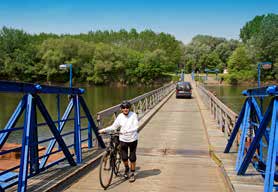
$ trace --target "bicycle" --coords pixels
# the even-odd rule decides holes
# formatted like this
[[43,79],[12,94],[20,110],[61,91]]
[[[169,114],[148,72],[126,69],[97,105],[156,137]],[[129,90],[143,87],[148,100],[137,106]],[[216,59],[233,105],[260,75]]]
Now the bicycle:
[[119,132],[109,132],[111,133],[101,134],[104,135],[109,135],[110,139],[109,145],[106,150],[101,159],[99,170],[99,179],[101,186],[105,189],[107,189],[111,183],[112,182],[113,174],[113,172],[115,176],[121,176],[120,172],[121,158],[120,149]]

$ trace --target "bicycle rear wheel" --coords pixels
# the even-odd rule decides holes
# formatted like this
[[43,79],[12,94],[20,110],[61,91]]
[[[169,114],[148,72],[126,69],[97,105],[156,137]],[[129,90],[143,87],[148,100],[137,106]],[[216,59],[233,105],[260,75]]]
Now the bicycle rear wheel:
[[108,152],[106,152],[102,157],[100,164],[99,173],[99,178],[101,186],[105,189],[109,186],[112,180],[113,172],[113,166],[111,160],[111,154]]

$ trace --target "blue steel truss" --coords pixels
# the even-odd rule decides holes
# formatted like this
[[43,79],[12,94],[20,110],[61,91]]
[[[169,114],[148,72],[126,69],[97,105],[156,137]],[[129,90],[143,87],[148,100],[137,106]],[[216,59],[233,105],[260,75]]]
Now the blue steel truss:
[[[241,128],[241,136],[239,145],[238,150],[238,154],[236,164],[236,171],[238,171],[245,155],[245,151],[248,150],[248,146],[246,146],[246,141],[253,138],[253,133],[256,133],[256,125],[260,123],[262,116],[260,109],[255,98],[253,97],[248,97],[245,101],[242,108],[237,121],[234,128],[227,145],[224,152],[227,153],[229,152],[232,145],[240,128]],[[262,157],[259,153],[259,159],[263,158]]]
[[[100,146],[105,149],[105,145],[102,139],[99,135],[96,126],[88,108],[82,96],[84,89],[48,86],[33,84],[0,81],[0,92],[16,92],[25,93],[6,125],[0,132],[0,149],[3,147],[9,136],[13,131],[23,130],[21,147],[16,148],[5,151],[0,151],[0,156],[17,150],[21,150],[20,165],[14,167],[10,169],[0,172],[0,192],[18,183],[18,191],[22,192],[26,191],[28,178],[33,176],[64,160],[68,161],[69,165],[74,166],[77,164],[82,163],[82,156],[81,143],[88,140],[88,147],[92,148],[92,139],[93,131]],[[42,94],[57,94],[58,121],[53,120],[39,95]],[[38,126],[47,125],[53,135],[53,137],[38,141]],[[66,94],[70,95],[70,100],[62,118],[60,118],[60,112],[59,105],[60,99],[59,94]],[[67,121],[72,120],[68,118],[73,109],[74,111],[74,130],[75,131],[63,134],[61,133]],[[49,156],[62,151],[65,157],[47,164]],[[38,145],[45,142],[50,142],[43,156],[39,156],[38,149]],[[66,145],[62,135],[68,135],[73,133],[74,139],[74,143],[71,145]],[[15,127],[16,123],[24,112],[24,127]],[[38,124],[37,119],[37,109],[43,117],[46,123]],[[87,129],[81,128],[81,118],[85,118],[89,121]],[[81,140],[81,131],[85,130],[88,130],[88,138],[84,140]],[[53,151],[56,141],[58,144],[60,149]],[[84,109],[85,117],[80,116],[80,109]],[[74,154],[71,153],[69,149],[72,145],[74,148]],[[17,169],[19,169],[19,173],[13,172]]]
[[[278,174],[276,170],[277,163],[278,131],[277,133],[278,125],[278,86],[270,86],[261,88],[245,90],[243,93],[247,97],[241,111],[230,138],[224,152],[226,153],[229,152],[233,142],[239,130],[239,127],[241,127],[241,138],[238,150],[238,153],[236,165],[236,170],[238,175],[242,175],[245,174],[248,167],[251,163],[255,164],[255,167],[261,172],[265,179],[264,182],[264,192],[271,192],[275,186],[276,190],[278,188],[274,184],[274,180],[278,180]],[[273,97],[272,98],[267,108],[266,112],[262,115],[262,114],[255,98],[256,97],[261,97],[263,96]],[[245,147],[246,141],[246,130],[253,126],[254,132],[254,137],[252,137],[252,141],[249,147]],[[264,145],[263,139],[265,141],[268,147],[267,152],[267,157],[264,161],[262,148]],[[255,158],[259,159],[260,166],[258,167],[252,160]],[[257,154],[259,151],[259,156]],[[270,128],[267,126],[270,125]]]

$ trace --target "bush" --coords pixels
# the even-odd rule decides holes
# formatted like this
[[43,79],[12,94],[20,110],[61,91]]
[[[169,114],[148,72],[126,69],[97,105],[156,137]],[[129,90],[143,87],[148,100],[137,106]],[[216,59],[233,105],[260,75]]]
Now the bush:
[[229,84],[233,84],[234,85],[238,83],[238,77],[236,73],[232,73],[232,74],[227,75],[227,80]]
[[256,74],[255,71],[247,70],[244,70],[235,72],[234,71],[228,74],[224,75],[223,76],[226,81],[231,84],[237,84],[241,82],[245,82],[247,81],[254,80]]

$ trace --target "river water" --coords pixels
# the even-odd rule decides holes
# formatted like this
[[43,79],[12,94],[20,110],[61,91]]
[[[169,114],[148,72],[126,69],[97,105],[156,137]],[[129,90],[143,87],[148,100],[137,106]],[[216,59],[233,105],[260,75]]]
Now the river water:
[[[252,87],[242,86],[207,86],[206,88],[215,94],[221,101],[235,112],[239,114],[239,113],[246,98],[246,97],[241,94],[243,90],[249,89]],[[271,97],[267,97],[263,99],[263,113],[265,112],[270,102]],[[265,146],[262,150],[263,150],[263,157],[264,161],[266,161],[267,155],[267,146],[268,146],[265,139],[263,139]],[[258,98],[257,99],[258,104],[260,104],[260,102]]]
[[[85,93],[83,96],[90,111],[94,115],[98,112],[105,109],[120,103],[122,100],[131,99],[137,96],[146,93],[156,88],[154,87],[142,87],[134,86],[124,87],[102,86],[94,86],[92,87],[85,87]],[[0,131],[4,128],[9,118],[10,118],[23,95],[24,94],[12,93],[0,93]],[[57,120],[57,96],[54,94],[40,94],[41,97],[53,120]],[[21,139],[22,131],[16,131],[9,136],[9,142],[21,143]],[[65,110],[68,103],[68,95],[60,95],[60,101],[61,117]],[[51,135],[48,127],[39,127],[39,137],[42,139],[46,138]],[[16,125],[16,127],[23,127],[24,113]],[[37,112],[38,119],[38,123],[45,122],[41,115]],[[71,130],[73,126],[73,121],[66,127],[72,127],[66,129]],[[73,110],[70,115],[73,116]],[[80,112],[84,114],[82,110]]]
[[[130,99],[147,92],[156,88],[152,87],[139,87],[135,86],[125,87],[101,86],[95,86],[91,87],[85,87],[86,92],[83,96],[91,113],[95,115],[97,112],[115,105],[120,103],[123,99]],[[207,89],[215,93],[218,98],[230,108],[237,113],[239,113],[245,98],[241,93],[244,90],[250,88],[246,86],[206,86]],[[0,93],[0,130],[3,129],[11,115],[15,109],[23,94],[7,93]],[[51,116],[53,120],[57,120],[57,108],[56,95],[52,94],[46,95],[40,95]],[[67,95],[61,95],[61,102],[60,106],[62,115],[68,103]],[[39,129],[39,134],[41,138],[45,138],[51,135],[48,127],[44,127]],[[22,133],[18,132],[10,136],[11,142],[20,142]],[[23,120],[24,114],[21,118],[15,127],[19,127],[23,125]],[[71,130],[73,126],[73,121],[65,128],[67,130]],[[42,117],[38,112],[38,122],[44,122]],[[268,101],[267,99],[264,103],[264,109],[267,107]],[[72,117],[73,111],[71,115]]]
[[241,93],[244,90],[249,88],[250,87],[238,86],[206,86],[206,88],[212,92],[224,103],[235,112],[238,113],[239,113],[245,98]]
[[[249,89],[253,88],[249,86],[206,86],[206,88],[212,92],[226,105],[235,112],[238,113],[239,113],[246,98],[246,97],[241,94],[243,90]],[[265,98],[263,102],[263,110],[264,112],[268,105],[269,104],[270,98]]]

